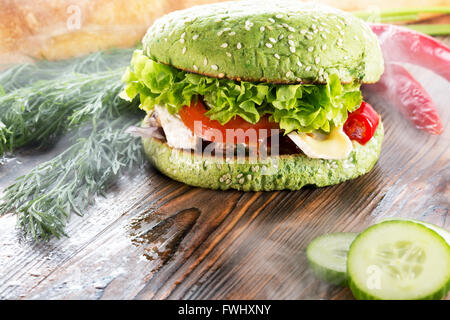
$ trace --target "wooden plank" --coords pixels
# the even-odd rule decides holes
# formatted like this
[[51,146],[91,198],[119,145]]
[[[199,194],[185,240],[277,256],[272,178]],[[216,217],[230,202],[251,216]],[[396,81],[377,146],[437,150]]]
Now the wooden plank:
[[[305,247],[315,236],[334,231],[360,231],[381,217],[396,216],[419,218],[450,229],[449,209],[450,151],[448,94],[450,87],[448,82],[423,69],[411,68],[413,72],[437,102],[443,122],[447,128],[442,136],[431,136],[416,130],[391,107],[377,97],[372,96],[367,98],[382,115],[386,130],[386,135],[380,160],[372,172],[358,179],[335,186],[321,189],[309,187],[299,191],[255,192],[217,191],[192,188],[170,180],[149,167],[131,177],[123,177],[112,189],[106,199],[101,199],[81,217],[74,216],[68,227],[69,238],[55,239],[47,243],[34,244],[22,239],[14,227],[16,218],[9,214],[0,218],[0,299],[60,298],[65,299],[223,299],[352,299],[349,290],[325,284],[313,276],[306,263]],[[0,191],[16,177],[57,152],[59,147],[39,154],[24,154],[0,167]]]

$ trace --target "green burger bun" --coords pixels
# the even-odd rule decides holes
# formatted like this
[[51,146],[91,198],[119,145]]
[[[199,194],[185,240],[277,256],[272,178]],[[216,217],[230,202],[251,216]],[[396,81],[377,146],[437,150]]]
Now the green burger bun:
[[384,71],[382,54],[376,36],[364,22],[349,13],[315,3],[303,3],[299,1],[233,1],[194,7],[184,10],[173,12],[156,21],[149,29],[143,40],[144,51],[152,60],[169,65],[182,70],[214,77],[255,82],[290,83],[326,83],[322,73],[337,74],[342,83],[349,83],[356,80],[366,83],[376,82]]

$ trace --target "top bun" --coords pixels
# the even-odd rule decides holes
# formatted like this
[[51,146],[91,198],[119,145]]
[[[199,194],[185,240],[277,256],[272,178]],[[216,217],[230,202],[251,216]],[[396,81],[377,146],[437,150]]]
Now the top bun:
[[283,83],[325,83],[328,74],[336,73],[343,84],[355,81],[370,83],[378,81],[384,70],[382,53],[376,36],[365,23],[351,14],[326,6],[315,3],[305,3],[293,0],[283,1],[253,1],[226,2],[193,7],[188,9],[173,12],[157,20],[149,29],[143,40],[144,52],[155,61],[173,66],[179,69],[212,77],[227,78],[240,81]]

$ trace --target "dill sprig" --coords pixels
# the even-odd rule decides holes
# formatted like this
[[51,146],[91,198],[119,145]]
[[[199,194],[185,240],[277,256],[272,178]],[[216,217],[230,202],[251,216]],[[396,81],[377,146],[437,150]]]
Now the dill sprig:
[[85,56],[69,59],[71,60],[51,61],[42,60],[35,63],[29,63],[16,65],[0,73],[0,86],[6,94],[7,93],[16,89],[28,86],[34,82],[42,80],[61,79],[76,74],[90,74],[99,72],[115,70],[128,65],[132,55],[134,48],[128,49],[101,51]]
[[129,62],[132,50],[118,50],[111,54],[99,53],[82,58],[53,63],[44,62],[33,65],[17,66],[0,74],[0,84],[3,88],[3,93],[0,97],[0,155],[26,145],[51,143],[66,132],[71,137],[72,145],[54,158],[34,168],[27,174],[17,179],[15,183],[4,190],[3,201],[0,205],[0,214],[15,212],[18,218],[17,223],[22,230],[36,240],[66,235],[65,227],[73,212],[79,215],[91,204],[97,195],[106,193],[108,187],[120,174],[143,163],[142,148],[139,140],[124,132],[128,126],[137,124],[143,116],[137,105],[137,101],[129,102],[117,97],[123,86],[120,80],[125,67]]
[[82,74],[74,73],[61,78],[37,81],[29,86],[14,90],[0,97],[0,155],[27,145],[48,143],[64,131],[80,125],[83,119],[79,117],[71,118],[71,115],[85,109],[91,105],[98,105],[120,92],[121,88],[120,77],[125,69],[121,68],[117,70],[88,74]]
[[52,236],[60,237],[66,235],[64,229],[72,211],[80,216],[96,196],[104,193],[115,178],[124,171],[129,170],[142,164],[143,160],[140,142],[123,131],[125,127],[136,124],[136,117],[128,118],[122,116],[114,120],[110,119],[95,121],[92,127],[82,130],[89,132],[87,136],[78,138],[76,142],[58,156],[36,167],[29,173],[17,179],[15,183],[6,189],[4,197],[5,202],[0,205],[0,213],[14,211],[18,216],[17,224],[28,235],[35,239],[48,239]]
[[[86,110],[86,106],[101,106],[102,101],[106,101],[119,93],[121,89],[120,79],[131,57],[133,49],[123,49],[96,53],[83,57],[67,60],[54,62],[44,61],[34,64],[27,64],[19,65],[0,73],[0,86],[4,94],[0,94],[0,157],[7,151],[11,152],[18,148],[33,144],[49,144],[64,131],[80,125],[86,118],[79,117],[81,110]],[[71,118],[74,113],[79,115]]]

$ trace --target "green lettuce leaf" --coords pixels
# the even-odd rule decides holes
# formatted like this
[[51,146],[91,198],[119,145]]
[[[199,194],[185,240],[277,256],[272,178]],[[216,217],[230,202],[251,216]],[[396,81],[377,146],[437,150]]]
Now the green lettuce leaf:
[[321,130],[328,133],[333,126],[340,126],[346,121],[348,113],[357,109],[361,103],[362,98],[358,83],[342,84],[336,74],[329,75],[327,84],[320,85],[306,84],[289,85],[264,83],[238,82],[227,79],[219,79],[190,73],[156,62],[144,55],[143,50],[135,50],[130,66],[122,78],[126,85],[120,97],[130,100],[139,94],[142,108],[149,113],[157,104],[166,106],[170,113],[175,114],[184,106],[189,105],[194,96],[201,95],[209,108],[206,114],[210,119],[216,120],[223,124],[238,116],[251,123],[257,123],[261,117],[266,114],[270,115],[272,120],[280,124],[280,128],[288,132],[296,130],[302,132],[310,132],[314,130]]

